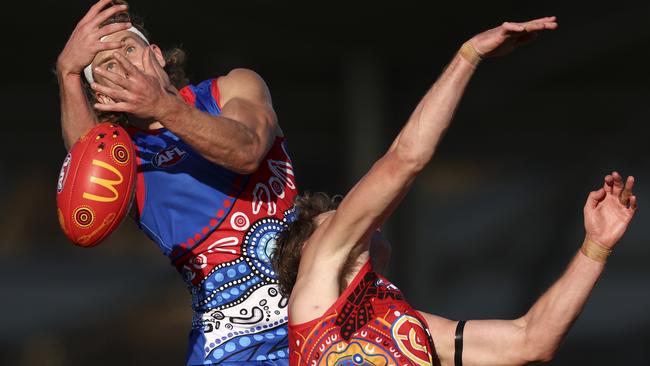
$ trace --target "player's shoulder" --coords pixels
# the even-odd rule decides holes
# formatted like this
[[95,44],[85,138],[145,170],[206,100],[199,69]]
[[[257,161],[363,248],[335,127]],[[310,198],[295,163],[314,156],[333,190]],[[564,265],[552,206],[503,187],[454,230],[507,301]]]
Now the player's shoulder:
[[264,79],[259,74],[252,70],[243,68],[237,68],[232,70],[225,75],[218,78],[219,87],[224,91],[227,89],[236,90],[258,90],[267,88]]
[[242,98],[267,102],[270,101],[270,93],[266,84],[262,77],[253,70],[242,68],[237,68],[232,70],[225,75],[218,78],[218,84],[223,101],[227,101],[233,98]]
[[234,68],[224,76],[219,79],[224,79],[241,81],[246,82],[265,82],[260,75],[254,71],[250,69],[244,68]]

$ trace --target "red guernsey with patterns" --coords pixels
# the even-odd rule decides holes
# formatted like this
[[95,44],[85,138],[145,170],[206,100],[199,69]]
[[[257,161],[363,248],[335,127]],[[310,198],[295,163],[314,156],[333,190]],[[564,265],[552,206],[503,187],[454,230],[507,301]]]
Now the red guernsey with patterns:
[[121,223],[129,209],[133,195],[136,172],[136,166],[133,144],[130,137],[124,129],[116,125],[108,123],[100,123],[79,139],[72,148],[64,160],[57,183],[57,211],[60,224],[65,234],[74,244],[85,247],[97,245],[105,238]]
[[290,364],[297,366],[371,365],[376,366],[420,366],[438,364],[433,344],[424,319],[405,300],[400,290],[386,279],[374,272],[368,262],[362,268],[336,302],[320,317],[309,322],[296,325],[289,325]]

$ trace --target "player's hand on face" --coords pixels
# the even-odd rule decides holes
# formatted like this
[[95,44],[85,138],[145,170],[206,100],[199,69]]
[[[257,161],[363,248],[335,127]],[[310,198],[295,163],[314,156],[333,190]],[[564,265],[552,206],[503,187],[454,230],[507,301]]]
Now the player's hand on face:
[[103,37],[130,28],[131,24],[127,22],[115,23],[104,26],[100,28],[101,23],[118,13],[123,12],[127,10],[127,5],[122,5],[106,6],[111,4],[111,0],[101,0],[91,7],[84,17],[78,23],[57,60],[57,71],[60,73],[68,73],[81,74],[84,68],[92,62],[97,53],[108,50],[120,48],[122,46],[121,42],[103,42],[99,39]]
[[625,182],[619,173],[614,172],[610,175],[607,175],[604,180],[604,187],[598,190],[591,192],[584,208],[584,214],[586,234],[587,238],[591,239],[609,248],[613,248],[626,230],[637,209],[637,198],[633,193],[634,179],[631,175]]
[[538,32],[546,30],[553,30],[557,28],[556,17],[549,17],[541,18],[526,22],[521,23],[505,22],[500,26],[481,33],[473,37],[470,41],[475,50],[483,57],[495,57],[504,55],[509,53],[516,48],[535,39]]
[[120,64],[121,72],[119,73],[107,70],[99,67],[94,69],[94,73],[111,82],[112,86],[102,85],[95,82],[91,84],[91,88],[99,94],[109,98],[115,103],[97,103],[94,107],[100,111],[129,113],[139,118],[145,119],[162,120],[167,112],[170,105],[170,98],[177,98],[176,94],[168,76],[155,57],[152,46],[148,46],[143,52],[142,71],[134,65],[123,55],[118,52],[114,53],[113,57]]

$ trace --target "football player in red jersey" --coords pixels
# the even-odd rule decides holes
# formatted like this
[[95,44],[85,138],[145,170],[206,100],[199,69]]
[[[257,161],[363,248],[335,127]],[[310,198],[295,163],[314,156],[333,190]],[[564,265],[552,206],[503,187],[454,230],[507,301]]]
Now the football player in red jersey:
[[289,307],[290,363],[297,366],[344,364],[427,365],[522,365],[530,362],[550,360],[573,322],[577,317],[603,270],[607,256],[625,232],[636,210],[636,197],[631,193],[635,181],[631,176],[625,181],[615,172],[605,177],[603,187],[589,194],[584,210],[586,235],[584,243],[560,279],[521,317],[514,320],[477,320],[464,323],[417,311],[410,307],[397,287],[373,271],[371,263],[372,248],[378,229],[398,205],[416,178],[431,158],[450,121],[468,83],[481,59],[504,55],[531,39],[539,32],[557,28],[556,18],[550,17],[522,23],[506,23],[477,35],[464,44],[443,73],[421,101],[389,149],[339,203],[323,194],[299,196],[296,201],[299,215],[279,237],[273,262],[280,278],[281,289],[290,295]]

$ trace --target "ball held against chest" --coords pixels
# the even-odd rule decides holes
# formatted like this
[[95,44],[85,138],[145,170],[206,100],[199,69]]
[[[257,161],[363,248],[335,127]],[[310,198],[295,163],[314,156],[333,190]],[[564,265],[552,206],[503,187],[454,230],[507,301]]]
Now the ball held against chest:
[[99,123],[77,141],[65,158],[57,182],[57,212],[60,224],[65,234],[74,244],[85,247],[97,245],[119,226],[129,210],[134,194],[136,175],[136,161],[134,146],[128,133],[120,126],[109,123]]

